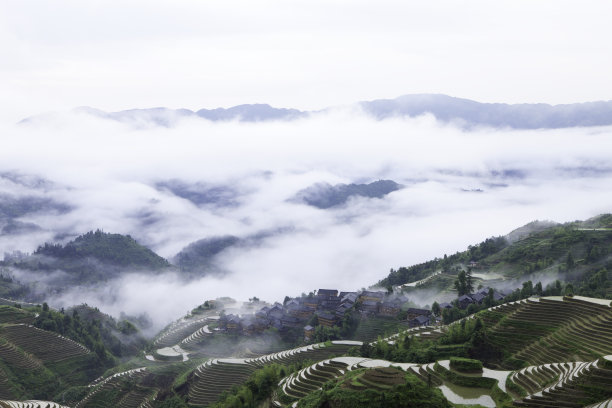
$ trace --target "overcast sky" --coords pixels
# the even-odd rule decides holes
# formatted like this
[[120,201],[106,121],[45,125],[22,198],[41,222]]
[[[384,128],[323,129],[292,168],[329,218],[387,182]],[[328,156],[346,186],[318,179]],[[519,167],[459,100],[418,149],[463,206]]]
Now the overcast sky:
[[260,102],[306,109],[413,93],[441,93],[484,101],[565,103],[609,99],[612,92],[611,69],[612,3],[605,1],[543,1],[491,0],[473,1],[340,1],[318,0],[296,1],[202,1],[190,0],[158,1],[3,1],[0,6],[0,101],[3,119],[13,121],[32,114],[86,105],[108,110],[158,106],[197,108]]

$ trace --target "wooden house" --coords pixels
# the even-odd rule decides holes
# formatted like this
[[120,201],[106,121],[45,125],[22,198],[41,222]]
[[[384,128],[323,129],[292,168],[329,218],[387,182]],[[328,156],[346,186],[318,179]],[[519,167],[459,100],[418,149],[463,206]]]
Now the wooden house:
[[308,325],[304,327],[304,337],[306,341],[312,339],[312,336],[313,338],[315,332],[315,328],[310,325]]
[[319,312],[317,312],[318,321],[320,325],[328,327],[333,327],[336,323],[336,316],[328,312],[322,311]]

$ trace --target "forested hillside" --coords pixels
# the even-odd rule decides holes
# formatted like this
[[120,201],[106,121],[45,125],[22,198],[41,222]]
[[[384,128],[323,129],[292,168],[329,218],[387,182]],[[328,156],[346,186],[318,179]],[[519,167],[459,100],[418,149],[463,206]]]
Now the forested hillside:
[[387,287],[405,284],[421,280],[438,272],[439,273],[420,287],[436,287],[442,290],[450,290],[459,272],[468,269],[485,279],[489,276],[499,284],[509,280],[518,282],[517,287],[522,282],[537,276],[551,280],[559,279],[573,285],[574,293],[587,296],[612,297],[612,215],[606,214],[584,221],[578,221],[562,224],[530,224],[515,231],[504,237],[494,237],[472,246],[465,251],[441,257],[424,263],[391,271],[387,277],[379,281],[379,285]]

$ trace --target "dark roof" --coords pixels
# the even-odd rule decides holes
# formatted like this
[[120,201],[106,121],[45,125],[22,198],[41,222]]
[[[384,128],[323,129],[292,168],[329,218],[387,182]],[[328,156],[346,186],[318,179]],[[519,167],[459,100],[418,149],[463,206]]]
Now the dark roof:
[[429,317],[424,316],[420,315],[422,316],[418,316],[414,319],[412,320],[416,320],[420,324],[424,324],[430,321]]
[[297,317],[286,315],[288,316],[285,316],[281,319],[283,323],[296,323],[300,321]]
[[355,303],[358,298],[358,296],[356,293],[352,292],[353,293],[347,293],[341,300],[342,303]]
[[406,310],[407,314],[428,315],[432,312],[428,309],[410,308],[409,308]]
[[446,302],[440,303],[440,308],[451,308],[453,307],[450,303]]
[[361,294],[361,296],[373,297],[380,298],[384,298],[385,294],[386,294],[385,292],[373,291],[363,291]]
[[402,305],[398,302],[390,301],[385,301],[381,303],[381,307],[390,308],[395,308],[399,309],[401,306]]
[[495,291],[493,294],[493,299],[497,301],[501,300],[506,297],[505,296],[503,293],[502,293]]
[[334,320],[335,318],[335,316],[330,313],[323,311],[319,312],[317,312],[317,315],[321,318],[328,320]]
[[334,289],[320,289],[317,291],[317,295],[336,296],[337,296],[338,292],[338,290]]
[[284,312],[281,310],[275,309],[271,311],[268,316],[274,318],[281,318],[284,316]]
[[463,295],[457,299],[459,300],[457,301],[461,302],[466,301],[473,302],[473,298],[468,295]]
[[476,293],[469,296],[474,300],[478,302],[482,301],[486,296],[480,293]]

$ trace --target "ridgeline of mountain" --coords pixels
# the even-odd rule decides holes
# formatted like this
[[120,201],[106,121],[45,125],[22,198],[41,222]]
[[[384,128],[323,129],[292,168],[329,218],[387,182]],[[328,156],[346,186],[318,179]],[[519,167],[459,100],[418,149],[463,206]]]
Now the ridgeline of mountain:
[[[366,113],[380,120],[393,117],[414,117],[430,113],[439,121],[456,123],[462,126],[484,126],[521,129],[558,128],[598,126],[612,125],[612,101],[601,101],[553,105],[541,103],[508,104],[502,103],[485,103],[439,94],[415,94],[401,96],[394,99],[382,99],[358,102],[357,106]],[[256,122],[299,119],[318,112],[328,112],[333,108],[327,108],[316,111],[304,111],[288,108],[276,108],[266,104],[244,104],[226,108],[204,109],[197,110],[160,108],[136,109],[113,112],[107,112],[88,107],[75,108],[75,112],[133,125],[139,127],[155,126],[172,127],[183,118],[199,118],[211,121],[229,121]],[[54,114],[48,114],[29,117],[18,123],[23,124],[43,122]]]
[[47,197],[29,196],[16,196],[3,193],[0,193],[0,221],[5,220],[11,220],[26,215],[37,213],[43,213],[62,214],[68,212],[71,208],[66,204],[57,202],[52,199]]
[[406,95],[393,99],[385,99],[363,102],[359,103],[363,110],[379,119],[406,116],[414,117],[429,113],[435,116],[437,120],[445,122],[456,122],[470,126],[481,125],[495,127],[504,127],[520,129],[559,128],[590,126],[603,126],[612,124],[612,101],[602,101],[570,104],[552,105],[540,103],[536,104],[526,104],[482,103],[466,99],[452,97],[439,94],[417,94],[415,95]]
[[232,235],[208,237],[191,243],[185,247],[177,254],[172,259],[173,265],[177,266],[181,271],[193,276],[203,276],[209,274],[223,274],[226,272],[218,263],[218,257],[228,250],[238,247],[245,249],[259,246],[266,239],[291,230],[287,228],[277,228],[279,229],[261,231],[255,234],[242,237],[237,237]]
[[311,186],[298,192],[292,201],[302,202],[321,209],[326,209],[345,204],[350,197],[357,196],[373,198],[381,198],[394,191],[401,189],[403,186],[391,180],[380,180],[367,184],[338,184],[333,186],[327,183],[318,183]]
[[[171,127],[183,118],[199,118],[215,122],[222,121],[257,122],[276,120],[294,120],[305,116],[309,113],[294,109],[276,108],[266,104],[243,104],[227,108],[202,109],[195,111],[187,109],[172,109],[163,107],[135,109],[113,112],[107,112],[89,107],[81,107],[74,109],[75,113],[90,115],[102,119],[106,119],[138,126],[153,126]],[[46,119],[49,115],[42,115],[26,118],[18,123],[22,124],[35,123]]]
[[[157,273],[171,266],[168,261],[141,245],[128,235],[112,234],[97,230],[82,235],[64,245],[46,243],[31,254],[17,252],[6,254],[0,264],[0,271],[6,268],[7,276],[0,280],[0,293],[4,293],[7,297],[18,298],[30,302],[39,303],[45,300],[48,294],[55,293],[81,285],[95,285],[118,277],[126,273],[136,272]],[[23,277],[20,271],[28,272]],[[18,280],[12,278],[16,273]]]
[[42,255],[67,261],[94,258],[103,263],[117,266],[154,269],[158,269],[171,266],[166,260],[140,244],[128,235],[106,233],[100,230],[95,230],[82,235],[65,245],[46,243],[35,251],[33,255]]
[[612,214],[604,214],[587,220],[559,224],[548,221],[543,222],[535,221],[515,230],[504,237],[492,237],[476,245],[470,245],[467,250],[419,264],[394,270],[376,285],[387,287],[401,285],[422,280],[431,277],[421,284],[420,288],[434,288],[445,291],[453,291],[453,285],[460,270],[470,269],[480,277],[476,281],[486,280],[485,285],[515,288],[522,282],[533,279],[535,285],[537,278],[548,282],[560,279],[573,285],[575,294],[579,295],[612,298]]
[[189,183],[175,179],[171,179],[155,183],[155,188],[161,191],[167,192],[176,196],[187,200],[198,206],[203,205],[212,205],[225,207],[229,206],[233,206],[237,204],[236,198],[238,193],[229,187],[217,185],[209,185],[201,182]]
[[173,262],[181,271],[191,273],[198,273],[201,275],[208,273],[220,273],[214,262],[214,257],[227,249],[238,244],[241,240],[237,237],[233,236],[222,236],[202,239],[192,243],[183,249],[173,258]]

